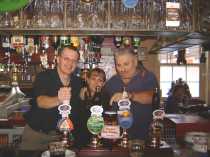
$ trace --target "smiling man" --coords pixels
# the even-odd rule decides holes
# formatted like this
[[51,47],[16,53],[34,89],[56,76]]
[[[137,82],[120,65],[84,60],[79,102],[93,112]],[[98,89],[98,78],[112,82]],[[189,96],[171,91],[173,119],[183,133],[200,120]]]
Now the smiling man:
[[25,150],[47,150],[49,142],[59,139],[56,132],[57,128],[57,123],[61,116],[58,111],[58,106],[66,100],[70,101],[70,105],[72,106],[71,114],[71,118],[75,127],[73,128],[77,128],[78,119],[77,118],[78,113],[77,110],[79,102],[79,93],[81,86],[81,80],[77,77],[72,74],[77,66],[79,58],[79,54],[74,47],[63,47],[59,52],[57,59],[57,67],[54,69],[48,69],[38,74],[33,85],[33,89],[32,106],[30,111],[26,113],[25,117],[27,124],[25,127],[22,139],[22,143],[20,149]]
[[105,93],[110,97],[110,105],[112,105],[114,109],[118,109],[117,102],[122,99],[123,89],[125,88],[131,101],[131,111],[133,114],[134,121],[132,127],[128,131],[130,139],[140,139],[145,140],[147,136],[149,126],[152,119],[152,106],[153,88],[158,87],[155,75],[151,72],[145,69],[138,69],[138,62],[136,54],[134,54],[132,50],[127,48],[119,48],[117,52],[116,51],[114,55],[115,61],[115,66],[117,73],[105,84],[104,89]]

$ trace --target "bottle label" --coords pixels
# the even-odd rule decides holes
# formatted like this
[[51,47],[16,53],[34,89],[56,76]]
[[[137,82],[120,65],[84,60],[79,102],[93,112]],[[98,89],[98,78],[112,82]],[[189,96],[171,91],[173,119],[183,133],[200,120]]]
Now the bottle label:
[[107,139],[116,139],[120,138],[120,129],[119,125],[104,125],[104,129],[103,127],[101,134],[101,137]]
[[12,35],[11,42],[12,47],[16,48],[17,47],[23,47],[24,45],[24,37],[22,36],[13,36]]
[[2,45],[3,48],[6,48],[10,47],[10,43],[9,42],[7,43],[8,42],[3,42]]

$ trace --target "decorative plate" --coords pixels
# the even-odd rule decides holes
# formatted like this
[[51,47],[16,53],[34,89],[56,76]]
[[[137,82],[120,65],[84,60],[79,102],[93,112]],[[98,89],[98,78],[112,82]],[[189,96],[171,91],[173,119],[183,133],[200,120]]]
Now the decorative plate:
[[138,5],[138,0],[122,0],[122,2],[126,8],[132,8],[136,7],[137,3]]
[[31,2],[31,0],[0,0],[0,12],[6,12],[15,11],[21,8],[22,8]]

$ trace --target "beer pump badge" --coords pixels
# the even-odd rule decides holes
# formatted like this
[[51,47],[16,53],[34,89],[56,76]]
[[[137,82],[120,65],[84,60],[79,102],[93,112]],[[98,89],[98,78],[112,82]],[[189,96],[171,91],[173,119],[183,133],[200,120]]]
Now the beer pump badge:
[[153,119],[159,119],[163,120],[165,116],[165,114],[164,110],[163,110],[157,109],[159,110],[155,110],[153,113]]
[[68,117],[68,116],[71,112],[71,106],[67,104],[61,104],[63,105],[59,105],[58,110],[59,110],[59,114],[63,115],[62,116],[62,118],[67,117]]
[[74,129],[73,123],[72,122],[69,118],[68,116],[71,112],[71,106],[67,103],[69,102],[64,102],[61,106],[60,104],[58,108],[59,112],[59,115],[60,113],[62,117],[59,121],[57,125],[60,131],[70,131]]
[[95,105],[90,108],[91,114],[91,115],[87,122],[87,127],[90,132],[95,135],[99,134],[103,128],[104,126],[104,121],[102,116],[103,110],[103,108],[102,107],[98,105]]
[[103,110],[103,108],[102,107],[98,105],[95,105],[90,108],[91,113],[91,117],[93,115],[99,116],[102,116]]
[[74,129],[74,126],[72,122],[69,118],[62,118],[58,123],[58,127],[60,131],[70,131]]
[[118,101],[118,103],[119,111],[130,110],[130,106],[131,104],[130,100],[126,98],[127,99],[122,99]]

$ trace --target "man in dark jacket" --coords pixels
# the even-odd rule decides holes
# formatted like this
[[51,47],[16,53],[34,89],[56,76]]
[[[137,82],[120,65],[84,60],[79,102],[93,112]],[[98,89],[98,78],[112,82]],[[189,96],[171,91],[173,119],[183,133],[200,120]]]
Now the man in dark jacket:
[[46,70],[38,74],[33,85],[33,93],[31,110],[27,113],[26,113],[25,117],[27,124],[24,130],[21,144],[19,149],[26,150],[45,150],[48,148],[48,144],[53,141],[58,140],[57,131],[57,124],[61,117],[58,111],[58,106],[64,102],[65,100],[69,101],[72,108],[71,111],[70,118],[73,122],[74,126],[73,134],[76,140],[78,136],[79,128],[79,116],[78,110],[80,103],[79,94],[81,86],[81,81],[78,77],[73,75],[73,73],[77,65],[79,58],[79,54],[74,47],[65,47],[61,49],[57,58],[57,67],[52,70]]

